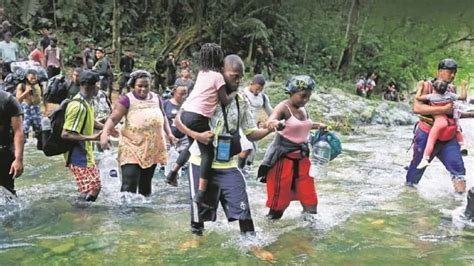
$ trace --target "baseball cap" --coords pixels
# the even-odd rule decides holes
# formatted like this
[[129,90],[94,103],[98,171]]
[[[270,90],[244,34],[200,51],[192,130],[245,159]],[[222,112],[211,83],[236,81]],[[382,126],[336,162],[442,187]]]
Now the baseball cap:
[[95,72],[90,70],[85,70],[81,72],[79,77],[79,81],[81,85],[93,85],[97,83],[100,79],[98,73]]
[[458,64],[457,63],[454,59],[450,58],[445,58],[440,61],[438,65],[438,69],[452,69],[456,70],[458,68]]
[[102,51],[100,52],[105,53],[105,49],[102,47],[98,47],[93,50],[98,51]]

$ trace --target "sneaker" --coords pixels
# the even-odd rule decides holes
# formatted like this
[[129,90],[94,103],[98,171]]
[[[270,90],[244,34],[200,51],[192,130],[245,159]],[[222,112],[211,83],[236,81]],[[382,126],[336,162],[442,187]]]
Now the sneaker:
[[200,190],[199,189],[193,198],[193,201],[199,205],[200,206],[208,209],[212,209],[213,207],[205,202],[205,192]]
[[178,173],[174,171],[170,171],[166,177],[166,183],[172,186],[176,187],[178,186],[177,177]]
[[466,192],[466,181],[465,179],[456,177],[452,179],[453,186],[455,193],[457,193],[461,194]]
[[417,169],[423,169],[427,167],[427,165],[428,167],[430,163],[429,162],[427,159],[424,159],[418,164]]

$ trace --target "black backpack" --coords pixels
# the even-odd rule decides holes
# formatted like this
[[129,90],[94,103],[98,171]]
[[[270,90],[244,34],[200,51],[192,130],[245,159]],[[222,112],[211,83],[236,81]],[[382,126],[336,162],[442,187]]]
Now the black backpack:
[[[70,100],[68,99],[64,100],[58,108],[53,111],[49,118],[51,122],[51,133],[43,142],[43,151],[46,156],[50,156],[59,155],[71,151],[71,150],[76,142],[74,141],[63,139],[61,136],[63,128],[65,121],[65,115],[68,104],[73,101],[77,101],[84,105],[84,100],[75,98]],[[81,130],[81,134],[83,133],[87,119],[88,113],[86,108],[85,121],[83,125]]]
[[59,104],[67,98],[69,89],[71,82],[67,81],[64,76],[60,77],[56,76],[49,79],[47,89],[43,96],[44,101],[48,103],[52,103]]
[[14,72],[8,74],[5,78],[2,85],[3,89],[4,90],[10,93],[15,96],[16,96],[16,88],[18,84],[24,81],[26,72],[22,69],[18,69]]

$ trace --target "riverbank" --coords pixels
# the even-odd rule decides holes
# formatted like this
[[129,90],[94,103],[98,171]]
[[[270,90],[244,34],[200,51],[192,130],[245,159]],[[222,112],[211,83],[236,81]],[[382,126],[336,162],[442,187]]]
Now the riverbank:
[[[331,126],[334,130],[344,134],[357,134],[362,132],[362,126],[371,125],[384,125],[388,126],[405,125],[413,125],[417,120],[417,116],[412,112],[412,108],[407,102],[394,102],[381,100],[379,95],[374,95],[371,99],[367,99],[337,88],[328,88],[320,87],[311,97],[311,99],[306,108],[309,112],[312,119],[316,121],[321,121]],[[266,85],[266,91],[273,106],[287,98],[284,92],[282,83],[273,82]]]

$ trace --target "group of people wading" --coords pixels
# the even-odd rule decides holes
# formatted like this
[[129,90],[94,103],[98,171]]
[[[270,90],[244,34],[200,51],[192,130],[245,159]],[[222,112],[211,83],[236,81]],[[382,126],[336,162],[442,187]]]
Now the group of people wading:
[[[246,166],[251,150],[256,150],[256,142],[274,132],[273,141],[268,147],[258,170],[258,177],[267,187],[268,219],[280,219],[292,200],[300,201],[305,218],[317,214],[318,199],[313,178],[309,173],[310,167],[308,139],[312,129],[325,130],[326,126],[311,119],[305,107],[317,87],[316,81],[308,75],[298,75],[290,77],[284,88],[287,98],[272,108],[268,97],[263,92],[266,80],[260,73],[253,77],[248,87],[240,89],[245,67],[241,58],[233,54],[225,56],[221,47],[214,43],[207,43],[201,46],[200,68],[191,93],[185,83],[175,86],[171,99],[165,101],[157,94],[151,91],[152,75],[146,70],[133,71],[126,82],[131,91],[120,96],[109,115],[100,122],[96,118],[93,101],[97,95],[100,82],[100,74],[90,69],[79,71],[77,79],[79,91],[72,96],[65,110],[61,138],[70,141],[73,145],[64,156],[67,166],[74,176],[80,193],[79,199],[94,202],[101,191],[101,180],[95,158],[93,141],[99,141],[101,149],[110,149],[110,136],[119,137],[118,156],[122,176],[121,191],[149,196],[152,192],[152,179],[158,165],[171,164],[170,170],[166,175],[165,182],[171,186],[178,186],[178,170],[188,162],[191,212],[191,232],[197,235],[203,235],[204,222],[216,220],[216,211],[220,202],[228,221],[239,221],[241,233],[255,233],[246,187],[245,177],[241,169]],[[458,97],[452,82],[456,74],[457,64],[453,59],[444,59],[439,64],[437,77],[432,81],[423,81],[419,83],[413,110],[421,116],[414,138],[414,155],[406,177],[406,185],[415,186],[434,157],[439,157],[451,175],[456,193],[466,192],[465,170],[462,155],[465,151],[461,130],[456,119],[474,116],[470,113],[459,112],[452,101],[466,98],[467,83],[462,81],[462,93]],[[22,175],[23,163],[24,133],[22,127],[24,115],[29,111],[19,105],[18,101],[35,101],[30,92],[34,90],[33,80],[24,87],[20,87],[16,96],[0,90],[0,184],[15,194],[14,179]],[[468,218],[474,218],[473,187],[468,194],[468,206],[465,213]],[[180,146],[178,160],[169,163],[168,150],[170,145]],[[257,113],[261,109],[269,115],[262,127],[257,127],[256,121]],[[120,129],[115,128],[120,122],[124,122]]]

